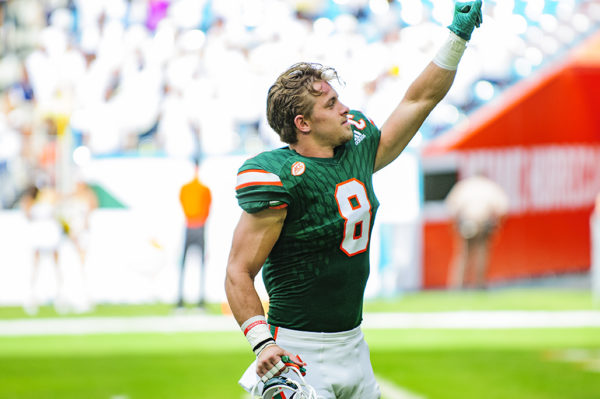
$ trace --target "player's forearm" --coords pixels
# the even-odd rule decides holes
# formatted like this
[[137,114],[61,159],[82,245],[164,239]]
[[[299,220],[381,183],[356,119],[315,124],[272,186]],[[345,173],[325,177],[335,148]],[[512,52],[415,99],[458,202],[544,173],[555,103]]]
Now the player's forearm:
[[264,313],[260,299],[254,287],[254,279],[252,274],[241,272],[236,273],[235,270],[239,271],[243,268],[238,268],[229,264],[225,285],[227,297],[233,314],[241,329],[251,346],[254,353],[259,356],[265,348],[275,345],[275,341],[270,332]]
[[228,270],[226,275],[225,288],[227,299],[233,315],[238,323],[240,325],[250,318],[257,315],[265,315],[260,298],[254,286],[254,279],[247,273],[239,272]]
[[374,170],[379,170],[395,159],[405,148],[436,105],[443,99],[450,89],[454,80],[458,64],[466,47],[466,41],[451,32],[448,38],[433,59],[409,87],[403,99],[385,122],[381,129],[382,133]]
[[445,96],[451,87],[457,71],[442,68],[431,61],[427,66],[412,84],[411,84],[406,93],[403,101],[421,104],[421,108],[426,112],[434,108]]
[[405,96],[381,128],[382,133],[374,170],[379,170],[395,159],[409,143],[432,110],[442,99],[446,94],[451,86],[455,75],[455,71],[446,70],[431,62],[409,88]]

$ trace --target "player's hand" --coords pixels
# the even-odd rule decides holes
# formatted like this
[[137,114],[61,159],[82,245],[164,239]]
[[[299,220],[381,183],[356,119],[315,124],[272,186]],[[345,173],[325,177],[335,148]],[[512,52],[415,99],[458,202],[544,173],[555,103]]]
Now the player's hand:
[[473,30],[481,25],[482,21],[482,14],[481,10],[482,4],[481,0],[465,2],[457,2],[455,5],[453,21],[451,25],[447,27],[458,36],[465,40],[470,40]]
[[297,369],[301,374],[303,376],[307,375],[306,374],[306,363],[301,359],[299,355],[297,355],[294,357],[289,358],[291,357],[285,355],[281,357],[287,369],[287,367],[293,367]]
[[[270,345],[263,350],[259,355],[257,359],[257,373],[261,378],[263,382],[264,382],[273,377],[282,373],[290,365],[295,364],[299,367],[305,366],[305,363],[294,355],[286,351],[277,345]],[[286,363],[291,363],[287,365]]]

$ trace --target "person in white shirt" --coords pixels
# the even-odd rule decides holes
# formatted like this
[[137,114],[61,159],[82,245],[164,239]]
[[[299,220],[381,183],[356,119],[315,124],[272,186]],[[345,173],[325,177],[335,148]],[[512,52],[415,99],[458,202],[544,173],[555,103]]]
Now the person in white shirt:
[[461,180],[453,187],[446,198],[446,205],[454,221],[454,225],[460,242],[459,247],[452,262],[449,282],[450,288],[459,289],[465,286],[473,286],[477,288],[484,288],[486,284],[486,277],[489,255],[490,240],[499,227],[508,210],[509,200],[502,188],[497,183],[482,175],[477,175]]

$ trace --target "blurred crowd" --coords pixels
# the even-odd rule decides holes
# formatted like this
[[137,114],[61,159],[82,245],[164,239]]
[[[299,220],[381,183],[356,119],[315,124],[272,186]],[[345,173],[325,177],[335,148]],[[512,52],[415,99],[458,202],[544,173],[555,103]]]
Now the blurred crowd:
[[[265,95],[270,84],[281,70],[300,60],[320,62],[337,68],[346,84],[340,89],[346,103],[367,113],[376,123],[382,123],[410,82],[433,55],[445,37],[452,15],[454,0],[98,0],[0,0],[0,59],[0,209],[13,207],[30,186],[49,186],[64,194],[73,191],[81,178],[76,170],[94,157],[153,155],[188,158],[200,153],[206,156],[250,153],[280,145],[277,137],[267,125],[264,114]],[[494,98],[506,87],[552,61],[600,27],[600,2],[596,0],[485,0],[484,23],[465,56],[452,91],[426,121],[419,136],[421,140],[431,139],[467,116],[469,112]]]

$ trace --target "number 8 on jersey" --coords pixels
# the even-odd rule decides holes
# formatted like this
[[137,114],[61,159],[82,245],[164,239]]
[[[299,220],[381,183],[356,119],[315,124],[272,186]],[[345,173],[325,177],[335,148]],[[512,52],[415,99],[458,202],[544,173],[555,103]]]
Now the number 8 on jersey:
[[343,238],[340,249],[349,256],[352,256],[364,252],[368,247],[371,216],[371,207],[364,184],[358,180],[353,178],[337,185],[335,195],[339,213],[344,220],[344,229]]

